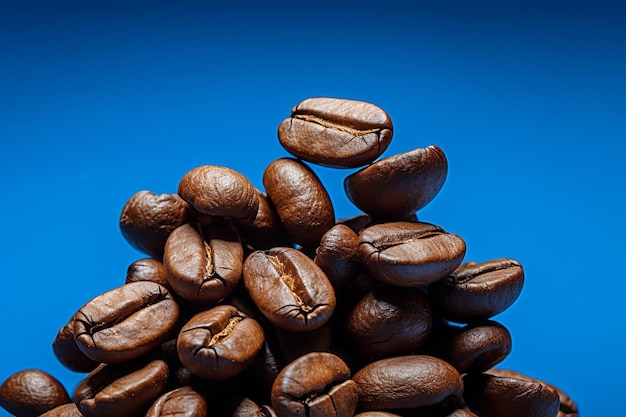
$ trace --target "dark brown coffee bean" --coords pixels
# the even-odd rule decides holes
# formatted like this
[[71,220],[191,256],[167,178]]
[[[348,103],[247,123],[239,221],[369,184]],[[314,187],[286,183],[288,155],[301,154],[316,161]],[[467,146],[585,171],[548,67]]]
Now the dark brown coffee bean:
[[517,371],[501,369],[491,369],[485,372],[485,373],[496,376],[509,377],[517,378],[541,383],[554,389],[558,393],[560,405],[558,413],[556,417],[578,417],[578,408],[576,403],[560,388],[548,382],[530,377]]
[[462,265],[446,278],[429,287],[429,293],[434,304],[444,317],[452,321],[464,323],[474,320],[487,319],[506,310],[520,295],[524,281],[524,270],[518,261],[510,259],[497,259],[480,263],[472,262]]
[[460,398],[463,391],[463,385],[461,377],[454,367],[442,360],[431,356],[421,355],[409,355],[378,360],[364,367],[353,376],[353,380],[357,384],[359,395],[359,408],[366,410],[403,409],[428,406]]
[[257,191],[248,179],[238,172],[227,167],[211,165],[204,165],[195,168],[185,174],[179,183],[178,194],[199,212],[213,216],[234,218],[244,223],[252,223],[255,218],[259,204]]
[[358,250],[360,241],[358,235],[350,228],[341,224],[337,224],[330,229],[323,235],[318,248],[315,253],[314,261],[324,272],[335,288],[344,284],[356,278],[360,272],[360,263]]
[[384,110],[373,104],[360,101],[332,98],[311,98],[303,101],[292,109],[290,118],[283,120],[278,129],[278,137],[281,144],[288,152],[303,160],[325,166],[343,168],[352,168],[366,165],[380,156],[386,149],[391,141],[393,133],[392,121]]
[[119,223],[121,231],[125,239],[136,249],[154,258],[162,259],[165,243],[170,233],[176,228],[187,221],[188,204],[176,194],[155,194],[149,191],[143,190],[132,196],[123,207]]
[[83,306],[74,316],[74,333],[76,342],[80,350],[92,360],[107,363],[119,363],[139,357],[164,342],[178,321],[179,307],[166,288],[154,282],[142,281],[127,284],[95,297]]
[[314,352],[300,357],[286,366],[277,377],[272,387],[271,396],[271,403],[278,416],[283,417],[299,416],[316,417],[352,417],[356,409],[358,397],[356,384],[350,379],[349,369],[346,364],[336,355],[324,352]]
[[448,233],[440,227],[428,223],[418,222],[390,222],[388,223],[376,224],[365,229],[360,234],[359,254],[362,263],[371,275],[382,282],[396,286],[407,287],[423,286],[445,278],[461,264],[466,251],[466,245],[462,238],[455,234]]
[[442,187],[447,176],[447,160],[442,150],[436,146],[430,146],[425,148],[421,148],[380,160],[346,177],[344,181],[345,192],[352,203],[364,212],[375,217],[393,219],[401,219],[414,213],[429,203],[438,193]]
[[289,331],[302,331],[313,330],[320,327],[331,318],[336,303],[335,294],[331,284],[323,272],[313,261],[300,251],[292,248],[276,248],[266,251],[255,251],[244,261],[243,274],[244,284],[252,299],[261,312],[276,326]]
[[557,391],[541,382],[511,377],[497,376],[484,373],[467,374],[464,378],[464,399],[471,410],[483,417],[555,417],[559,410],[559,397]]
[[204,398],[199,393],[189,386],[185,386],[166,393],[160,396],[153,404],[145,415],[145,417],[164,417],[173,416],[196,417],[207,417],[207,404]]
[[179,334],[177,342],[178,355],[183,365],[194,374],[210,380],[223,380],[239,374],[250,364],[263,345],[264,339],[263,329],[257,321],[244,315],[233,306],[225,305],[220,305],[195,315],[184,325]]
[[127,270],[127,274],[125,282],[126,283],[141,281],[148,281],[155,282],[169,289],[169,285],[165,268],[161,261],[153,258],[144,258],[135,261],[128,266]]
[[76,344],[74,333],[74,317],[72,317],[58,332],[52,344],[53,352],[55,356],[63,366],[75,372],[85,373],[91,371],[97,367],[100,362],[94,361],[83,353]]
[[140,360],[119,364],[101,364],[82,381],[78,385],[74,393],[74,400],[82,414],[86,417],[133,417],[144,414],[151,405],[165,390],[168,376],[168,368],[165,362],[160,360],[149,361],[145,360]]
[[291,158],[281,158],[272,162],[266,169],[263,175],[263,183],[268,196],[275,207],[282,224],[292,241],[305,247],[312,248],[317,247],[324,233],[332,227],[335,223],[334,209],[329,194],[315,173],[302,162]]
[[242,275],[243,257],[243,249],[238,234],[224,222],[217,221],[212,223],[199,225],[199,230],[187,224],[176,229],[171,235],[166,244],[164,258],[164,262],[168,281],[174,292],[185,300],[191,303],[206,305],[213,305],[233,292]]
[[254,221],[250,224],[239,224],[239,230],[243,239],[250,249],[255,250],[267,250],[279,246],[291,246],[291,243],[282,225],[275,208],[265,193],[257,190],[259,197],[259,207]]
[[55,408],[40,415],[40,417],[83,417],[82,413],[79,410],[76,404],[72,402],[67,404],[61,405]]
[[512,343],[510,332],[502,325],[494,321],[487,320],[473,323],[462,328],[445,343],[445,347],[442,358],[455,367],[461,374],[471,372],[479,372],[486,371],[506,358],[511,351]]
[[430,333],[432,322],[431,313],[427,296],[419,288],[402,288],[385,285],[375,289],[364,297],[354,308],[346,320],[346,328],[352,348],[361,356],[372,357],[387,357],[407,354],[415,351],[425,343]]
[[57,407],[71,402],[67,392],[61,383],[51,375],[44,371],[33,369],[29,369],[14,373],[5,380],[0,386],[0,406],[13,415],[20,417],[36,417],[44,413]]

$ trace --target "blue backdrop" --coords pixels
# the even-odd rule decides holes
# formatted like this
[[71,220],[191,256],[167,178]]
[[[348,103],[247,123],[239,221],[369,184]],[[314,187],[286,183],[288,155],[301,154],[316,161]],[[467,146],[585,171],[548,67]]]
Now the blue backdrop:
[[[526,270],[526,284],[518,302],[497,318],[513,335],[513,351],[502,365],[554,383],[576,399],[584,415],[622,415],[625,362],[620,346],[626,345],[626,328],[621,322],[626,286],[621,263],[624,258],[624,140],[626,132],[626,11],[619,3],[555,1],[549,2],[414,2],[412,7],[397,1],[346,3],[229,2],[228,6],[189,1],[164,2],[80,1],[37,2],[0,0],[0,160],[2,237],[0,241],[0,381],[23,368],[40,368],[58,377],[71,393],[82,376],[63,369],[50,349],[57,330],[89,299],[123,283],[128,264],[143,256],[124,241],[117,225],[123,204],[137,191],[174,192],[184,173],[201,164],[226,165],[244,174],[260,189],[263,170],[274,159],[288,155],[277,142],[276,129],[295,104],[308,97],[327,96],[366,100],[388,111],[396,127],[386,156],[437,143],[449,157],[449,176],[441,192],[418,216],[462,236],[468,244],[467,259],[517,258]],[[359,213],[343,193],[342,180],[351,171],[314,167],[331,194],[338,218]]]

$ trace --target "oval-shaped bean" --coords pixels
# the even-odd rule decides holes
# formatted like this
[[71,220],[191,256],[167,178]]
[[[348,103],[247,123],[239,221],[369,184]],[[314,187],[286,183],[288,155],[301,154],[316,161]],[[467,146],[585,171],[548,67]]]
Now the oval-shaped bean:
[[352,417],[357,407],[357,388],[355,384],[350,378],[350,373],[346,364],[336,355],[324,352],[312,352],[296,359],[283,368],[273,383],[271,391],[271,404],[277,415],[284,417],[300,416],[317,417]]
[[366,165],[380,156],[387,148],[393,136],[393,124],[387,113],[376,105],[361,101],[333,98],[310,98],[301,102],[291,110],[291,117],[285,120],[279,125],[278,132],[279,141],[286,150],[295,156],[306,161],[325,166],[341,168],[352,168]]
[[429,293],[433,303],[445,318],[454,322],[465,323],[471,321],[490,318],[504,311],[513,304],[520,294],[524,283],[524,272],[521,265],[517,260],[503,258],[480,263],[469,262],[461,266],[444,279],[434,284],[429,286]]
[[420,148],[380,160],[346,177],[344,181],[344,189],[351,202],[362,211],[375,217],[399,220],[414,213],[429,203],[438,193],[442,187],[447,176],[447,160],[444,153],[439,147],[433,145],[425,148]]
[[36,369],[27,369],[15,373],[8,377],[0,386],[0,406],[13,415],[20,417],[36,417],[57,407],[71,402],[67,392],[63,386],[55,377],[44,371]]
[[225,298],[233,292],[242,275],[243,257],[243,249],[238,234],[225,223],[217,221],[211,223],[198,225],[198,230],[189,224],[182,225],[173,232],[166,243],[164,257],[164,264],[168,281],[173,291],[185,300],[195,304],[212,305]]
[[231,305],[220,305],[194,315],[182,328],[177,339],[177,352],[182,364],[194,374],[210,380],[224,380],[239,374],[250,364],[263,345],[264,341],[264,333],[262,328],[256,320],[248,317]]
[[401,409],[431,406],[442,402],[461,398],[463,391],[463,385],[461,377],[454,367],[442,360],[431,356],[423,355],[408,355],[382,359],[371,363],[360,370],[352,378],[357,385],[359,394],[359,408],[367,410]]
[[541,382],[518,378],[492,375],[485,373],[472,373],[465,376],[463,380],[465,389],[464,394],[464,399],[471,410],[484,417],[555,417],[559,411],[559,397],[557,391]]
[[106,363],[121,363],[138,357],[163,343],[178,321],[179,309],[171,294],[165,287],[153,282],[142,281],[127,284],[95,297],[78,310],[74,317],[74,334],[77,345],[84,354],[95,361]]
[[507,328],[498,322],[488,320],[471,323],[460,329],[451,337],[446,341],[442,358],[452,365],[462,374],[472,372],[479,372],[486,371],[506,358],[510,352],[512,347],[512,342],[511,335]]
[[334,287],[340,286],[356,278],[360,272],[359,247],[359,236],[351,229],[346,225],[337,224],[330,229],[323,235],[319,245],[315,253],[314,261],[324,272]]
[[173,416],[196,417],[207,417],[207,404],[203,396],[189,386],[185,386],[166,393],[160,396],[152,405],[145,415],[145,417],[164,417]]
[[359,235],[360,240],[359,253],[361,261],[367,271],[378,280],[395,286],[408,287],[423,286],[445,278],[461,264],[466,251],[466,245],[462,238],[455,234],[448,233],[440,227],[425,222],[390,222],[373,225],[363,230]]
[[136,249],[154,258],[162,259],[165,243],[170,233],[176,228],[187,221],[189,205],[178,195],[166,193],[158,194],[146,190],[142,190],[133,195],[124,205],[119,222],[120,229],[127,242]]
[[346,329],[349,336],[350,345],[360,356],[371,357],[383,357],[404,355],[415,351],[425,343],[430,333],[432,322],[431,312],[428,299],[422,290],[417,288],[403,288],[384,285],[368,293],[353,309],[346,320]]
[[244,284],[255,304],[271,323],[278,327],[292,331],[302,331],[313,330],[320,327],[330,319],[336,304],[335,294],[331,284],[323,272],[311,259],[301,252],[293,248],[276,248],[266,251],[255,251],[244,261],[243,274]]
[[169,289],[169,285],[165,268],[161,260],[150,258],[143,258],[135,261],[128,266],[125,282],[126,283],[141,281],[150,281],[155,282]]
[[168,378],[169,369],[164,361],[143,359],[119,364],[101,364],[82,381],[78,385],[74,392],[74,400],[82,414],[86,417],[133,417],[144,414],[151,405],[165,390]]
[[230,217],[245,223],[251,223],[255,218],[259,204],[257,192],[251,182],[244,176],[238,172],[228,167],[211,165],[202,165],[191,170],[184,175],[178,186],[178,194],[199,212],[213,216]]
[[315,173],[306,165],[302,162],[291,158],[281,158],[272,162],[265,170],[263,176],[263,183],[268,196],[275,208],[282,224],[292,241],[310,249],[317,247],[324,233],[335,224],[334,210],[329,194]]

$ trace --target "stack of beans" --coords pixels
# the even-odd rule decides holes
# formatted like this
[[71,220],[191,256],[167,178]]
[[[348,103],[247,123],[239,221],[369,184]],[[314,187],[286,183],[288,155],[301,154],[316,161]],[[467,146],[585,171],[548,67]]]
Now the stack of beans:
[[[159,416],[327,416],[350,417],[434,416],[533,417],[578,416],[576,405],[563,391],[550,384],[510,370],[494,369],[511,351],[511,333],[492,318],[512,305],[522,290],[525,275],[521,263],[511,258],[465,263],[465,240],[437,225],[419,221],[416,213],[437,195],[447,178],[447,157],[439,147],[431,146],[380,159],[392,140],[393,124],[385,111],[373,104],[345,99],[315,98],[300,102],[278,128],[279,143],[292,155],[271,162],[262,175],[264,191],[256,189],[248,179],[228,166],[206,165],[189,170],[180,181],[177,193],[159,195],[140,190],[123,206],[119,226],[127,242],[147,256],[129,265],[125,283],[85,303],[59,331],[52,345],[57,359],[68,369],[86,374],[71,396],[55,378],[41,370],[24,370],[9,377],[0,388],[0,405],[16,416],[154,417]],[[357,168],[343,182],[348,199],[363,213],[337,221],[330,196],[314,170],[314,165],[338,168]]]

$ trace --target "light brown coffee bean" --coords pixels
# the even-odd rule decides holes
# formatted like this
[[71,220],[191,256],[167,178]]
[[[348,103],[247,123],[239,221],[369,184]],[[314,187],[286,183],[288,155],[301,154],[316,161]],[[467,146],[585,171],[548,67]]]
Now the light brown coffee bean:
[[0,406],[12,414],[19,417],[36,417],[57,407],[71,402],[67,392],[61,383],[54,377],[45,371],[34,369],[29,369],[17,372],[8,377],[0,386]]
[[393,133],[392,121],[384,110],[373,104],[361,101],[332,98],[310,98],[301,102],[292,109],[290,118],[283,120],[278,129],[278,137],[282,146],[293,155],[306,161],[325,166],[341,168],[352,168],[365,165],[373,161],[385,151],[391,141]]

